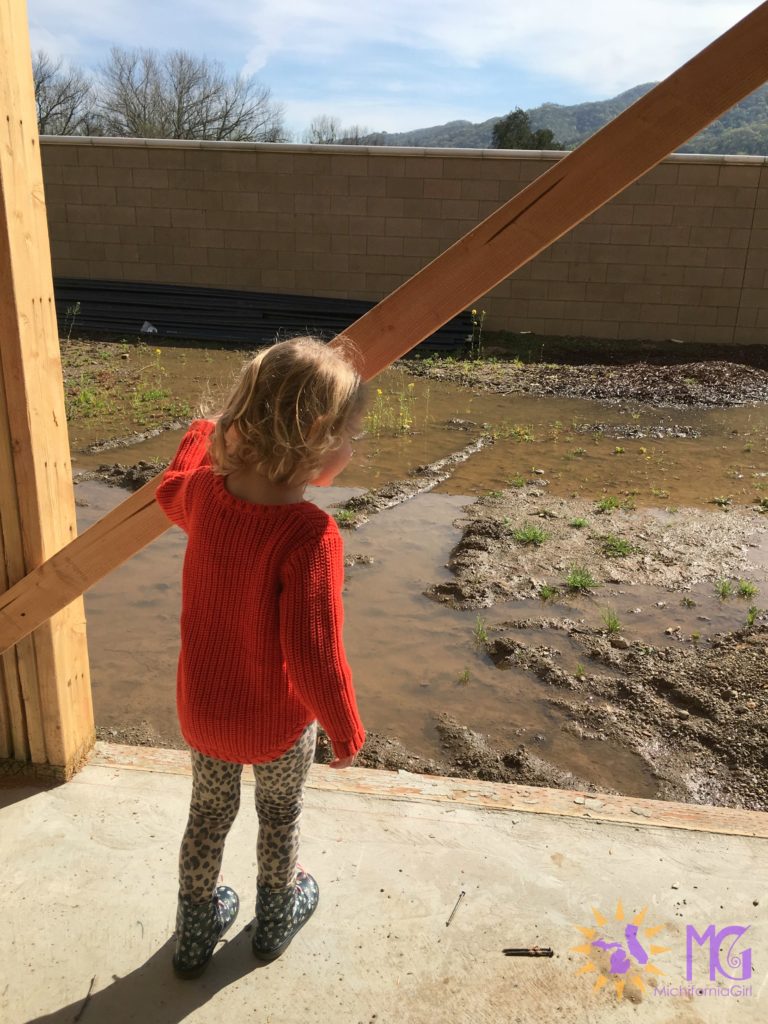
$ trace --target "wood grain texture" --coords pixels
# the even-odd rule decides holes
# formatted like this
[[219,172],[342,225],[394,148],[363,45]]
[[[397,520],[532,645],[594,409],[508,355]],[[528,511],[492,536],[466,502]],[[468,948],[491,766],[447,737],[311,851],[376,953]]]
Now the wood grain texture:
[[[345,331],[362,352],[361,375],[368,381],[480,297],[657,164],[664,157],[768,79],[768,2],[763,4],[578,148],[571,152]],[[160,534],[169,526],[151,499],[159,476],[62,551],[51,563],[40,567],[0,598],[0,651],[5,650]]]
[[[21,0],[0,0],[0,281],[0,432],[0,527],[3,533],[1,582],[15,584],[76,537],[76,521],[43,184],[31,66],[26,4]],[[94,736],[83,605],[76,595],[74,601],[48,621],[1,664],[4,694],[1,710],[0,740],[14,757],[63,766]]]
[[[309,789],[367,794],[389,800],[462,804],[492,810],[538,813],[617,823],[638,827],[660,827],[737,835],[768,840],[768,814],[764,812],[573,790],[423,775],[406,772],[354,767],[341,771],[313,763],[306,783]],[[88,763],[112,768],[186,775],[192,774],[188,751],[107,743],[99,741]],[[243,775],[244,784],[253,784],[253,778]]]

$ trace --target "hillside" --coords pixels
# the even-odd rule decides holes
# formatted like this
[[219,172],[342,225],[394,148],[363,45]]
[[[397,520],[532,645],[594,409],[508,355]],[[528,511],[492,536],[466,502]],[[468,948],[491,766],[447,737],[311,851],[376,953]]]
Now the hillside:
[[[768,85],[764,85],[680,148],[679,152],[768,155]],[[652,88],[655,83],[646,83],[632,88],[608,100],[589,102],[569,106],[550,103],[527,109],[533,129],[549,128],[566,148],[574,148]],[[375,133],[362,140],[364,144],[416,147],[490,148],[493,126],[500,117],[494,117],[480,123],[458,120],[441,125],[399,133]]]

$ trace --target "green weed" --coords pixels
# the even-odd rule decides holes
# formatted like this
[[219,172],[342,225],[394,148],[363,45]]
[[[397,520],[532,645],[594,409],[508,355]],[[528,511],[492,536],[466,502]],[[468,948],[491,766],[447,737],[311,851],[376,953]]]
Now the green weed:
[[486,621],[478,614],[473,631],[475,641],[480,644],[485,644],[488,639],[488,635],[486,627]]
[[559,595],[559,588],[550,585],[544,584],[539,588],[538,593],[539,598],[543,601],[547,601],[552,600]]
[[607,535],[602,538],[602,550],[605,555],[612,558],[626,557],[635,551],[634,546],[628,541],[622,538],[612,535]]
[[602,617],[605,624],[607,632],[612,635],[620,632],[621,628],[621,622],[614,609],[606,608],[602,610]]
[[491,427],[489,431],[490,435],[495,439],[500,439],[513,438],[520,443],[531,443],[535,441],[534,429],[532,425],[523,425],[509,422],[505,420],[500,424]]
[[67,307],[65,313],[65,319],[66,335],[67,341],[70,341],[73,330],[81,309],[81,305],[79,301]]
[[752,598],[757,594],[758,588],[754,583],[745,579],[740,579],[737,588],[738,595],[743,598]]
[[515,540],[522,544],[540,546],[547,539],[548,535],[541,527],[526,522],[522,527],[514,531],[512,535]]
[[483,326],[487,311],[474,308],[471,310],[472,322],[472,335],[467,339],[469,344],[469,358],[472,360],[481,359],[483,355],[482,340]]
[[571,591],[585,592],[590,590],[598,585],[590,572],[586,567],[578,566],[572,566],[569,571],[566,577],[566,583]]
[[85,419],[111,412],[114,408],[106,389],[100,386],[83,373],[78,384],[65,396],[65,412],[67,420],[71,420],[77,417]]
[[[164,382],[168,372],[162,364],[162,350],[155,347],[151,362],[140,368],[138,381],[135,386],[130,400],[135,420],[140,426],[146,426],[164,417],[173,418],[182,418],[191,414],[191,408],[186,401],[173,399],[170,390],[166,387]],[[140,346],[139,351],[143,352],[148,347]]]
[[343,526],[348,526],[354,524],[356,517],[355,512],[350,510],[341,509],[333,512],[333,515],[338,525]]
[[609,513],[620,507],[620,502],[615,496],[607,496],[596,502],[595,512],[599,514],[604,514]]
[[382,388],[377,388],[373,403],[369,406],[364,422],[364,430],[372,437],[379,437],[382,433],[405,434],[411,429],[415,418],[415,385],[412,381],[406,385],[402,383],[398,389],[385,395]]
[[752,627],[756,621],[757,617],[760,613],[760,609],[756,606],[752,605],[748,610],[746,620],[746,624],[748,627]]
[[588,521],[584,518],[574,518],[569,522],[569,526],[576,529],[580,529],[584,528],[588,525]]
[[730,580],[722,579],[715,584],[715,591],[721,600],[728,598],[733,595],[733,586]]

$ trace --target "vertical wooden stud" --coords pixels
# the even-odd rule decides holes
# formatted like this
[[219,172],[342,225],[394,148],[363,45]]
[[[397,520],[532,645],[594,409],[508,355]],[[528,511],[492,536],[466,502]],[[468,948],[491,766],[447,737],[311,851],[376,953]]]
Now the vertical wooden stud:
[[[75,511],[41,165],[25,0],[0,0],[0,587],[7,589],[76,537]],[[77,601],[37,629],[13,651],[4,655],[1,662],[0,739],[1,772],[31,764],[39,772],[67,778],[74,771],[94,742],[94,728],[82,599]]]

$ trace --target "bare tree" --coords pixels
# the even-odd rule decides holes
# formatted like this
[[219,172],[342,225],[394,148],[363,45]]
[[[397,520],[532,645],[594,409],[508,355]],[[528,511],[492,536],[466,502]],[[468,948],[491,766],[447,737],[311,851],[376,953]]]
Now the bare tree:
[[175,50],[161,54],[149,49],[128,50],[113,46],[109,60],[102,69],[99,109],[106,135],[129,137],[277,142],[284,140],[283,107],[271,99],[271,90],[253,77],[227,76],[220,62],[194,56],[185,51]]
[[39,50],[33,54],[32,64],[39,133],[51,135],[80,135],[96,133],[95,95],[92,82],[88,75],[79,69],[66,67],[61,59],[55,60],[43,51]]
[[339,143],[347,145],[366,145],[368,137],[372,134],[369,128],[363,125],[354,124],[343,129]]
[[342,131],[340,119],[323,114],[313,118],[303,137],[304,142],[310,144],[336,144]]
[[303,142],[311,144],[329,144],[352,145],[366,144],[366,139],[371,133],[367,127],[355,124],[344,128],[339,118],[323,114],[314,117],[303,136]]

